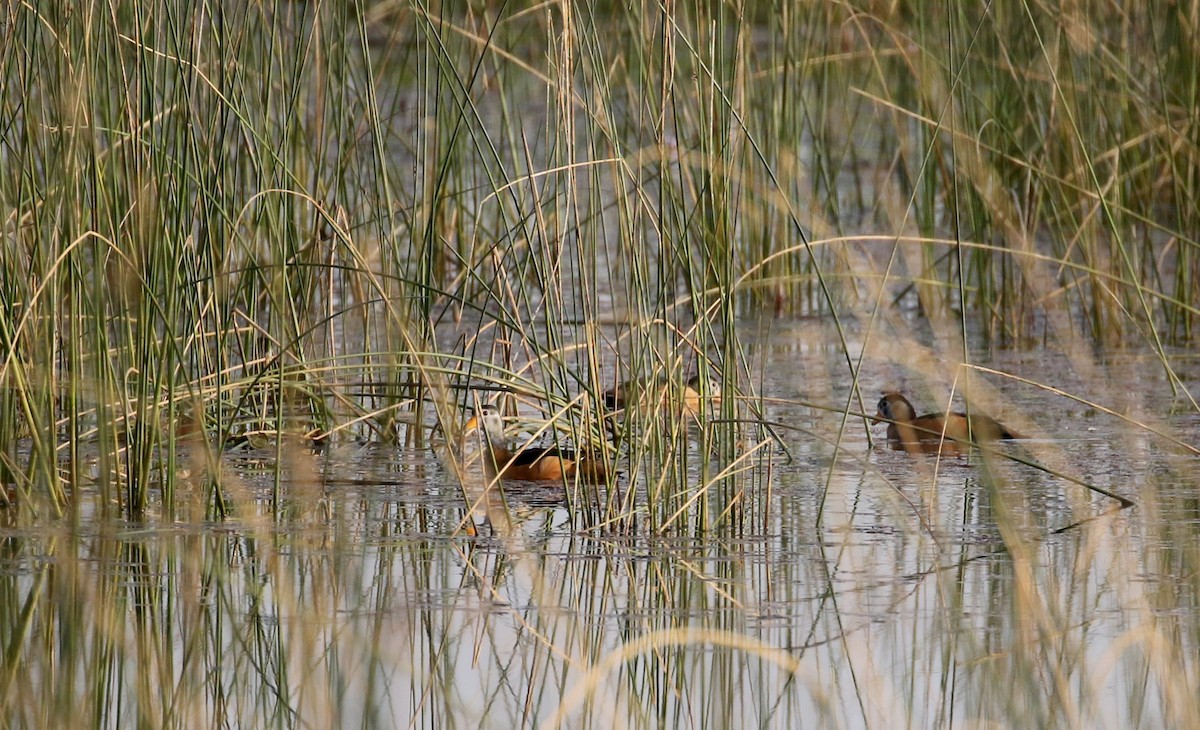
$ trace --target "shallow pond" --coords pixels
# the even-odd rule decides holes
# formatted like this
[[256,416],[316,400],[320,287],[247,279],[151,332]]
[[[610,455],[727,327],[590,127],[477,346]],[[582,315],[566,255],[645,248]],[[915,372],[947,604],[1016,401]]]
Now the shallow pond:
[[[1,16],[0,202],[0,727],[475,727],[1200,728],[1200,359],[1194,349],[1200,309],[1195,3],[517,3],[273,2],[117,3],[10,2]],[[622,474],[602,487],[508,482],[481,510],[452,450],[471,401],[503,393],[511,430],[605,451]],[[922,413],[965,407],[994,416],[1028,438],[942,458],[896,452],[868,422],[882,391],[904,390]],[[609,420],[602,394],[625,377],[668,375],[670,396]],[[674,399],[693,373],[724,382],[694,420]]]
[[[8,647],[23,657],[6,676],[8,696],[31,698],[8,709],[10,725],[66,722],[84,712],[99,725],[478,727],[550,726],[837,727],[1023,726],[1154,727],[1174,724],[1168,713],[1194,705],[1200,630],[1200,512],[1193,453],[1128,421],[1040,388],[986,376],[1002,412],[1032,438],[1000,449],[1038,466],[975,454],[945,459],[914,456],[868,443],[861,419],[851,419],[837,442],[850,391],[830,329],[812,320],[747,325],[746,380],[763,397],[764,419],[782,425],[779,442],[742,482],[745,516],[735,528],[655,531],[636,521],[616,530],[575,520],[561,486],[512,483],[505,494],[512,530],[466,535],[459,485],[434,453],[371,444],[338,444],[319,454],[289,453],[281,507],[270,511],[275,451],[228,454],[224,460],[238,509],[229,520],[131,523],[101,517],[96,505],[77,509],[75,525],[16,525],[4,533],[0,580]],[[1055,385],[1194,445],[1200,438],[1195,412],[1174,418],[1172,394],[1158,362],[1112,353],[1074,361],[1049,351],[982,352],[974,364]],[[930,380],[911,383],[888,360],[863,364],[864,398],[884,388],[912,387],[916,401],[938,392]],[[1196,389],[1197,358],[1181,351],[1171,361],[1185,388]],[[1136,502],[1128,509],[1085,485],[1107,490]],[[650,498],[634,484],[634,500]]]

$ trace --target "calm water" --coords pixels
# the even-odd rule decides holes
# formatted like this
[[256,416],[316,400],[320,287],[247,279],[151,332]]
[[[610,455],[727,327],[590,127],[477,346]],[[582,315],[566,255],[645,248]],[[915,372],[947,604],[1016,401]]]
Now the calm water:
[[[567,726],[832,727],[975,726],[980,723],[1139,727],[1171,726],[1163,698],[1176,708],[1197,685],[1200,509],[1193,456],[1103,413],[1040,389],[991,377],[1002,413],[1035,438],[1013,452],[1138,502],[1130,509],[1039,469],[1006,461],[992,466],[1002,478],[988,479],[980,456],[940,461],[869,447],[860,421],[852,421],[838,450],[833,446],[841,416],[799,404],[844,407],[849,389],[843,360],[827,326],[808,321],[748,326],[747,360],[755,369],[753,388],[771,397],[767,419],[792,426],[766,472],[746,481],[754,522],[738,534],[716,531],[685,538],[580,528],[555,486],[513,485],[507,494],[516,529],[508,537],[463,535],[460,488],[435,455],[373,445],[340,445],[321,455],[290,454],[283,513],[270,516],[273,454],[233,454],[224,462],[242,511],[228,522],[132,525],[100,518],[96,506],[80,509],[78,530],[44,525],[6,531],[0,577],[9,637],[25,636],[25,659],[6,679],[14,695],[59,697],[49,718],[12,708],[14,725],[63,720],[86,697],[89,716],[111,727],[134,723],[256,726],[515,727],[564,719]],[[1117,353],[1073,359],[1039,349],[980,354],[976,362],[1091,398],[1196,444],[1199,420],[1172,398],[1161,366]],[[930,410],[928,381],[909,382],[891,361],[866,359],[863,386],[867,398],[885,387],[906,387]],[[1196,357],[1177,352],[1175,363],[1185,386],[1195,391]]]

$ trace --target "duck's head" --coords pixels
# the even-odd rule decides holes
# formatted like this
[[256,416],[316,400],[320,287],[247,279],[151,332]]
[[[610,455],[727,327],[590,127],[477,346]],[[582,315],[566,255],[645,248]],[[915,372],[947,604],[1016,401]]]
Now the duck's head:
[[474,432],[482,432],[493,445],[503,444],[504,438],[503,422],[497,407],[493,405],[481,405],[476,410],[475,414],[466,423],[463,430],[464,438],[468,437]]
[[877,405],[877,412],[872,420],[872,426],[886,421],[903,422],[913,421],[917,416],[912,405],[904,396],[897,392],[888,392],[883,395]]

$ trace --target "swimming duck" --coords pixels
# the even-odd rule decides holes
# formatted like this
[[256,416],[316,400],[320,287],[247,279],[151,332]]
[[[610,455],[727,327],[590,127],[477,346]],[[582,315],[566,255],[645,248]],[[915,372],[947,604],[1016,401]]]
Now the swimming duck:
[[980,414],[967,415],[960,412],[946,414],[935,413],[918,416],[910,402],[900,392],[887,392],[879,401],[872,425],[888,421],[887,436],[890,448],[918,453],[961,453],[969,444],[1004,439],[1018,439],[1023,437],[994,419]]
[[604,463],[595,461],[573,451],[550,447],[530,447],[514,452],[508,448],[499,411],[494,405],[483,405],[478,408],[475,415],[464,425],[463,438],[465,445],[472,439],[484,439],[491,452],[491,462],[487,469],[493,474],[497,472],[505,479],[525,481],[564,481],[577,477],[586,481],[602,481],[606,479],[608,472]]

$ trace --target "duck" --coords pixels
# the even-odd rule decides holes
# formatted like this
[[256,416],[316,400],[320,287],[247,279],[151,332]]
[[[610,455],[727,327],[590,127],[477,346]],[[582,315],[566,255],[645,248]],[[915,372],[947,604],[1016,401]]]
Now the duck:
[[595,482],[606,480],[609,472],[605,464],[573,451],[554,447],[527,447],[514,452],[508,447],[499,410],[494,405],[482,405],[464,425],[462,438],[465,445],[473,439],[482,439],[491,453],[490,463],[486,464],[488,471],[508,480],[539,482],[561,482],[577,478],[584,481]]
[[664,408],[671,404],[676,394],[682,404],[682,413],[697,417],[707,401],[715,408],[719,407],[721,400],[719,384],[711,379],[708,381],[707,398],[702,393],[702,377],[696,374],[683,384],[682,389],[677,392],[669,380],[662,378],[642,378],[626,381],[607,391],[603,395],[604,404],[611,411],[621,410],[632,404],[642,403],[655,403]]
[[980,414],[973,414],[969,417],[964,413],[933,413],[917,416],[914,408],[904,395],[894,391],[884,393],[877,405],[877,412],[872,420],[872,425],[888,422],[887,435],[889,446],[893,449],[919,453],[962,453],[965,447],[982,442],[1025,438],[993,418]]

